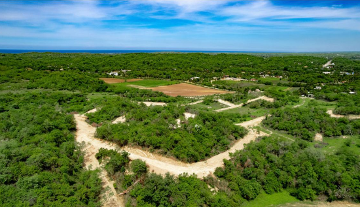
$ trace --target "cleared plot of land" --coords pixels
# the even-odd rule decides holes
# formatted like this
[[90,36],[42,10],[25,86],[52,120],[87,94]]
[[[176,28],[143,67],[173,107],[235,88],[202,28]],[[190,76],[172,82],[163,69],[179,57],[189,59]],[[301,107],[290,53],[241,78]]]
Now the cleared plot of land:
[[327,143],[320,149],[327,154],[334,154],[340,150],[341,149],[343,149],[349,152],[354,155],[360,155],[360,139],[357,137],[359,136],[346,136],[346,138],[340,137],[329,138],[325,137],[323,140],[324,143]]
[[175,97],[178,96],[187,96],[185,97],[192,96],[202,96],[218,94],[222,94],[233,93],[233,92],[218,90],[194,85],[183,83],[179,83],[181,84],[177,84],[168,86],[161,86],[153,88],[150,90],[162,92],[167,95]]
[[143,79],[126,79],[126,82],[125,79],[109,78],[100,78],[101,81],[102,79],[105,83],[112,84],[118,83],[131,82],[141,81]]

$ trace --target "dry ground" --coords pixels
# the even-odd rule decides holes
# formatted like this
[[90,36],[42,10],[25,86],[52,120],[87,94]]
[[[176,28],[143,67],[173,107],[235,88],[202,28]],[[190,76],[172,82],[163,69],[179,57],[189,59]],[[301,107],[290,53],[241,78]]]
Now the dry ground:
[[226,91],[213,89],[184,83],[180,83],[180,84],[171,85],[167,86],[162,86],[150,88],[148,88],[154,91],[158,91],[162,92],[167,95],[175,97],[178,96],[183,96],[187,97],[196,96],[201,96],[218,94],[222,94],[233,93],[233,92]]
[[351,120],[358,119],[360,119],[360,115],[349,115],[347,116],[335,114],[334,115],[333,110],[328,110],[327,112],[331,117],[336,118],[347,118]]
[[[124,83],[125,81],[125,79],[109,78],[100,78],[100,80],[102,80],[106,83],[111,84],[120,83]],[[141,79],[127,79],[126,82],[133,82],[143,80]]]

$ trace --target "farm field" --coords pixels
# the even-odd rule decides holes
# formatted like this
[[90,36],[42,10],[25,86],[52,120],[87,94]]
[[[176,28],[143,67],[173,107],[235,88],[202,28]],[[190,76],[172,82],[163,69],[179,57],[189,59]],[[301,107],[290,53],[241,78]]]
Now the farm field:
[[228,91],[212,89],[194,85],[184,83],[180,83],[180,84],[165,86],[161,86],[153,88],[150,90],[162,92],[165,94],[173,97],[180,96],[190,97],[195,96],[204,96],[218,94],[223,94],[234,93]]
[[153,87],[164,86],[176,84],[179,82],[177,81],[164,80],[146,79],[142,79],[144,80],[128,83],[122,83],[122,85],[133,86],[139,86],[147,88]]

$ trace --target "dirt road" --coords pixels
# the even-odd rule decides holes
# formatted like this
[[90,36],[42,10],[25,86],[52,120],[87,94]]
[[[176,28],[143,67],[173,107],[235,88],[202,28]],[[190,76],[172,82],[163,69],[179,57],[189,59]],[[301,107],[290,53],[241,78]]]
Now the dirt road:
[[[229,106],[228,108],[224,108],[216,110],[214,111],[219,112],[220,112],[228,110],[242,107],[244,105],[243,103],[238,105],[235,105],[231,103],[224,101],[220,99],[219,98],[218,102]],[[266,96],[260,96],[260,97],[253,99],[247,101],[246,104],[259,100],[263,100],[271,102],[274,102],[274,99],[272,98],[270,98]]]
[[[179,175],[183,173],[195,174],[199,177],[204,177],[211,173],[213,173],[217,167],[223,166],[223,159],[230,159],[229,153],[233,153],[237,150],[243,150],[244,145],[253,141],[259,136],[264,136],[264,133],[257,134],[254,130],[250,129],[248,134],[243,138],[237,141],[229,150],[208,159],[208,160],[191,164],[178,161],[172,158],[164,157],[160,155],[151,153],[140,149],[126,146],[121,148],[110,142],[94,138],[96,128],[93,127],[86,122],[86,116],[82,115],[75,115],[75,119],[77,124],[77,142],[84,142],[88,144],[84,149],[86,153],[85,165],[88,166],[99,167],[98,161],[96,160],[95,155],[100,148],[123,150],[129,152],[131,160],[140,159],[146,162],[149,167],[149,170],[159,174],[164,174],[168,172],[174,175]],[[260,124],[265,117],[259,117],[259,118],[239,124],[238,125],[248,128]]]
[[360,119],[360,115],[347,115],[347,116],[335,114],[334,115],[333,110],[328,110],[327,112],[331,117],[336,118],[347,118],[351,120],[358,119]]
[[[103,143],[99,140],[94,139],[93,137],[95,133],[96,129],[85,122],[87,116],[76,114],[74,116],[76,123],[77,130],[76,135],[76,141],[85,145],[83,149],[85,153],[84,160],[85,167],[88,169],[96,169],[100,167],[99,163],[95,156],[95,155],[99,150],[101,148],[116,149],[115,145],[111,145],[108,143]],[[119,207],[123,206],[123,202],[121,198],[117,195],[116,191],[113,186],[114,182],[109,179],[106,172],[102,168],[101,170],[100,177],[102,181],[103,187],[105,189],[109,189],[101,194],[101,199],[103,206],[108,207],[114,207],[119,206]]]

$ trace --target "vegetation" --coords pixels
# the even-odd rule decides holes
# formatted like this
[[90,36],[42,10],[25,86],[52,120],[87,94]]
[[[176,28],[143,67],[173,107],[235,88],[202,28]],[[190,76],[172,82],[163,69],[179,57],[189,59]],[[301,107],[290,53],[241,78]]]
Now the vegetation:
[[319,108],[313,107],[311,108],[302,108],[292,109],[288,108],[275,111],[263,122],[265,125],[277,130],[281,130],[286,131],[290,134],[294,136],[308,141],[312,141],[316,133],[321,133],[328,137],[346,135],[360,135],[360,120],[355,120],[351,121],[345,118],[338,119],[332,118],[327,114],[325,110]]
[[[128,192],[125,197],[127,206],[261,206],[301,200],[315,200],[319,195],[329,201],[340,200],[360,202],[360,159],[359,148],[360,120],[350,120],[346,118],[331,118],[325,111],[332,108],[335,114],[360,114],[360,62],[357,54],[338,55],[326,54],[335,64],[334,68],[322,68],[328,59],[319,54],[303,55],[258,54],[254,56],[242,54],[206,54],[194,53],[174,54],[82,54],[29,53],[25,54],[0,54],[0,206],[101,206],[99,199],[102,188],[99,172],[82,168],[84,159],[80,146],[74,141],[75,125],[72,114],[85,112],[96,107],[98,111],[87,115],[90,123],[96,123],[98,127],[96,135],[100,138],[114,142],[119,145],[133,145],[147,148],[152,151],[188,162],[196,162],[210,157],[226,150],[237,140],[241,139],[246,133],[245,129],[233,124],[270,113],[259,129],[273,134],[269,137],[263,137],[245,146],[244,150],[235,152],[229,160],[224,160],[224,167],[217,168],[214,175],[201,179],[193,175],[172,176],[168,174],[164,177],[150,172],[144,161],[130,160],[128,152],[100,149],[96,156],[108,174],[115,182],[114,186],[118,193]],[[128,86],[153,87],[187,81],[193,77],[200,77],[195,82],[206,86],[234,91],[236,93],[205,97],[202,104],[191,106],[182,106],[194,100],[181,97],[170,97],[162,93]],[[262,95],[275,98],[274,104],[261,100],[247,104],[243,107],[219,113],[212,111],[223,107],[215,100],[219,98],[239,105]],[[109,85],[98,79],[113,71],[120,71],[120,78],[142,78],[142,81]],[[140,103],[146,101],[169,103],[164,107],[148,107]],[[121,116],[126,116],[126,123],[110,124],[114,119]],[[226,76],[240,78],[244,81],[230,81],[218,80]],[[323,133],[323,141],[313,142],[315,133]],[[196,113],[196,118],[185,119],[184,112]],[[299,96],[312,96],[315,100],[300,100]],[[301,103],[305,104],[297,108],[291,108]]]
[[69,104],[77,104],[81,105],[82,98],[76,94],[72,95],[61,93],[53,93],[48,92],[44,93],[10,94],[1,95],[0,102],[3,107],[0,115],[0,206],[68,206],[99,206],[99,196],[101,189],[101,182],[96,171],[90,171],[82,168],[83,157],[79,147],[74,142],[74,137],[72,131],[75,131],[75,124],[72,116],[62,112],[69,110]]
[[[103,139],[114,142],[120,145],[134,144],[140,146],[151,148],[169,156],[173,156],[183,161],[194,162],[210,157],[228,149],[233,141],[240,139],[246,134],[246,129],[234,125],[234,121],[244,120],[243,116],[232,114],[224,114],[205,112],[201,112],[193,119],[186,120],[183,116],[186,108],[180,107],[176,107],[172,105],[164,107],[147,107],[143,106],[127,111],[126,116],[126,123],[120,124],[105,124],[97,129],[96,136]],[[182,123],[178,126],[176,119],[181,119]]]
[[249,144],[245,150],[236,152],[230,161],[224,160],[225,167],[216,169],[215,175],[228,183],[228,187],[234,192],[249,200],[256,198],[262,190],[269,194],[280,192],[285,188],[293,196],[301,200],[309,199],[311,200],[315,199],[317,195],[324,195],[328,197],[328,201],[348,199],[359,201],[360,195],[357,189],[359,188],[359,165],[360,157],[349,152],[346,145],[333,155],[325,154],[319,149],[313,148],[305,141],[300,140],[293,142],[286,139],[273,137],[264,137],[260,142]]

